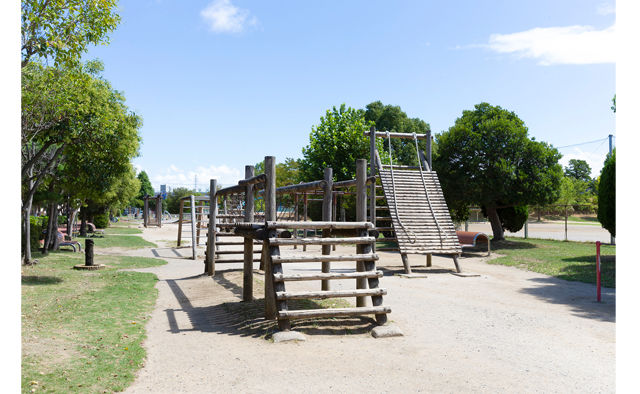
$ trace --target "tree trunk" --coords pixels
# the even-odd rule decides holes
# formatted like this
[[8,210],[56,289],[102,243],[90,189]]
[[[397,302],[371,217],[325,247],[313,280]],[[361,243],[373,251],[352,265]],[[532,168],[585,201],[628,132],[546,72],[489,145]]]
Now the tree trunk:
[[44,237],[44,241],[42,251],[43,254],[47,254],[50,249],[50,245],[52,244],[56,234],[53,233],[53,219],[54,221],[53,212],[55,207],[55,203],[51,202],[48,207],[47,211],[48,217],[46,232]]
[[498,215],[497,210],[495,206],[486,206],[487,213],[489,221],[490,221],[494,237],[493,237],[492,241],[499,241],[504,240],[504,231]]
[[30,213],[33,199],[29,198],[26,205],[23,208],[23,234],[24,238],[23,243],[24,247],[23,252],[23,263],[26,264],[30,263],[32,259],[31,251],[30,236]]
[[85,209],[81,209],[81,219],[80,232],[80,236],[85,237],[87,236],[87,229],[86,231],[87,225],[86,226],[87,218],[87,213]]

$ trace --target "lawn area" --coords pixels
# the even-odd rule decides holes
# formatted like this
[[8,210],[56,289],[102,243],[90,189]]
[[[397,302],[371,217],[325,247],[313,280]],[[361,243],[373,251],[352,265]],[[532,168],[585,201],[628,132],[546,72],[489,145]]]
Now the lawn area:
[[[117,228],[105,230],[106,234],[104,237],[99,236],[93,237],[79,237],[73,238],[81,243],[84,250],[86,244],[85,239],[94,239],[94,248],[105,248],[118,247],[130,249],[138,249],[148,247],[157,247],[156,243],[148,242],[141,237],[136,235],[120,235],[117,233],[109,233],[109,231],[116,230],[114,231],[135,230],[139,229],[133,229],[123,228],[117,229]],[[134,233],[129,233],[125,232],[121,234],[136,234]]]
[[21,312],[22,334],[22,393],[104,393],[122,390],[133,382],[135,371],[141,367],[146,353],[141,344],[146,337],[144,327],[157,299],[156,276],[150,273],[116,272],[122,268],[141,268],[167,264],[163,260],[139,257],[113,256],[96,256],[96,263],[105,264],[108,268],[98,271],[83,271],[71,269],[75,264],[84,264],[84,254],[65,252],[50,252],[46,257],[36,252],[33,257],[40,261],[37,265],[23,267],[21,291],[22,295]]
[[[515,267],[560,278],[569,281],[577,281],[596,284],[596,247],[595,243],[547,240],[529,238],[525,239],[512,237],[507,237],[505,241],[497,242],[491,242],[491,252],[506,256],[489,260],[487,264],[498,264]],[[603,287],[615,288],[615,246],[601,245],[601,282]],[[476,247],[464,249],[463,257],[479,253],[486,255],[486,245],[480,245]],[[377,247],[389,247],[398,246],[395,242],[377,242]]]

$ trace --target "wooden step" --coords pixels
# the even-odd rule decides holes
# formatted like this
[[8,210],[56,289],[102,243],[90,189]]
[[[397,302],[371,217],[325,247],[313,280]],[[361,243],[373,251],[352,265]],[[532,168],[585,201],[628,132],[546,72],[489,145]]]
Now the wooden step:
[[324,291],[308,292],[276,292],[276,299],[279,300],[302,299],[319,299],[338,298],[349,297],[372,296],[381,296],[387,294],[387,290],[383,288],[377,288],[373,289],[351,290]]
[[383,277],[383,271],[368,271],[366,272],[333,273],[302,274],[285,275],[280,273],[274,275],[274,281],[278,282],[299,281],[322,280],[356,279],[365,278],[379,278]]
[[328,245],[351,244],[371,244],[375,242],[375,237],[352,237],[350,238],[297,238],[281,239],[269,239],[269,244],[273,246],[302,245]]
[[391,307],[379,306],[377,307],[368,307],[346,308],[336,308],[312,310],[279,311],[278,312],[279,318],[284,319],[295,319],[310,318],[331,317],[348,316],[359,315],[384,314],[391,313]]
[[372,261],[380,259],[376,254],[350,254],[348,255],[326,255],[304,256],[272,256],[272,260],[273,264],[290,263],[325,262],[350,261]]

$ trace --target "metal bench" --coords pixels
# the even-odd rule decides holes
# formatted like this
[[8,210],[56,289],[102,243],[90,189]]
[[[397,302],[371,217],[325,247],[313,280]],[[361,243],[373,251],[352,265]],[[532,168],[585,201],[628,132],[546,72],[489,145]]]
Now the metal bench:
[[461,248],[470,247],[474,247],[478,243],[486,243],[487,245],[488,256],[492,255],[491,254],[490,243],[489,237],[484,233],[480,232],[460,231],[456,231],[456,234],[458,237]]

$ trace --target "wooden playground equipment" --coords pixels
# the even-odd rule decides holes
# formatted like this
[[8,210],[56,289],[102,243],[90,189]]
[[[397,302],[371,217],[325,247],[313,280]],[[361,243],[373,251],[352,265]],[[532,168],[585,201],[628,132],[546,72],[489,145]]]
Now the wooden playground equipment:
[[[211,180],[209,225],[205,269],[208,275],[215,275],[215,264],[229,260],[220,259],[219,238],[229,227],[233,226],[235,236],[243,236],[243,301],[253,301],[253,263],[259,260],[265,272],[265,319],[277,319],[280,330],[290,330],[292,319],[362,315],[374,315],[378,324],[385,324],[391,309],[382,305],[386,289],[379,288],[379,280],[383,275],[381,271],[376,270],[375,263],[378,257],[373,251],[377,234],[372,223],[366,221],[366,183],[371,180],[366,177],[366,160],[357,160],[357,179],[345,182],[357,187],[357,222],[332,222],[333,181],[331,169],[325,169],[325,180],[275,188],[275,157],[265,157],[265,173],[254,177],[254,167],[247,165],[244,180],[239,181],[237,185],[217,190],[217,180]],[[276,196],[308,192],[316,190],[323,190],[323,220],[319,222],[293,221],[278,221]],[[288,300],[337,298],[356,297],[356,308],[289,310]],[[235,220],[240,218],[217,214],[220,202],[218,197],[244,194],[243,222],[223,223],[222,219]],[[283,267],[290,263],[321,263],[321,272],[308,274],[285,274]],[[280,246],[321,246],[321,255],[282,256]],[[320,291],[290,292],[286,291],[286,283],[295,281],[320,281]],[[355,280],[355,289],[343,290],[331,290],[330,285],[331,280]],[[331,272],[331,262],[355,262],[354,272]],[[332,245],[355,245],[355,254],[331,255]],[[254,215],[254,194],[262,195],[264,203],[264,215],[261,219]],[[304,229],[314,230],[314,237],[304,238],[292,237],[291,230],[297,231]],[[257,244],[262,246],[261,259],[255,259],[253,247]],[[372,306],[366,306],[366,297],[371,297]]]
[[[144,202],[143,221],[144,227],[154,226],[161,227],[162,225],[162,216],[161,212],[162,202],[162,196],[160,195],[153,197],[146,194],[143,198]],[[155,200],[155,218],[151,217],[150,211],[149,200]]]
[[[431,257],[432,253],[452,255],[457,273],[462,272],[459,265],[458,257],[462,250],[441,189],[437,174],[431,170],[430,133],[421,135],[402,133],[378,132],[373,128],[364,134],[370,138],[370,176],[378,176],[381,186],[371,183],[369,197],[369,220],[373,223],[381,223],[379,230],[393,231],[394,237],[384,239],[397,241],[406,274],[412,274],[407,254],[427,254],[427,267],[431,267]],[[408,138],[414,140],[418,159],[418,166],[395,165],[390,151],[391,165],[383,165],[375,143],[375,138],[387,138],[391,147],[390,138]],[[375,203],[378,199],[376,191],[377,186],[383,191],[383,207]],[[418,139],[424,139],[427,143],[426,153],[418,149]],[[378,217],[376,210],[389,211],[389,216]]]
[[190,195],[180,199],[180,203],[178,221],[178,226],[177,247],[182,247],[182,236],[186,233],[191,235],[191,245],[194,261],[197,257],[196,247],[206,245],[200,242],[202,238],[207,238],[206,234],[202,235],[203,231],[206,233],[208,222],[204,216],[209,216],[209,207],[204,204],[209,201],[209,197],[205,196],[198,196]]

